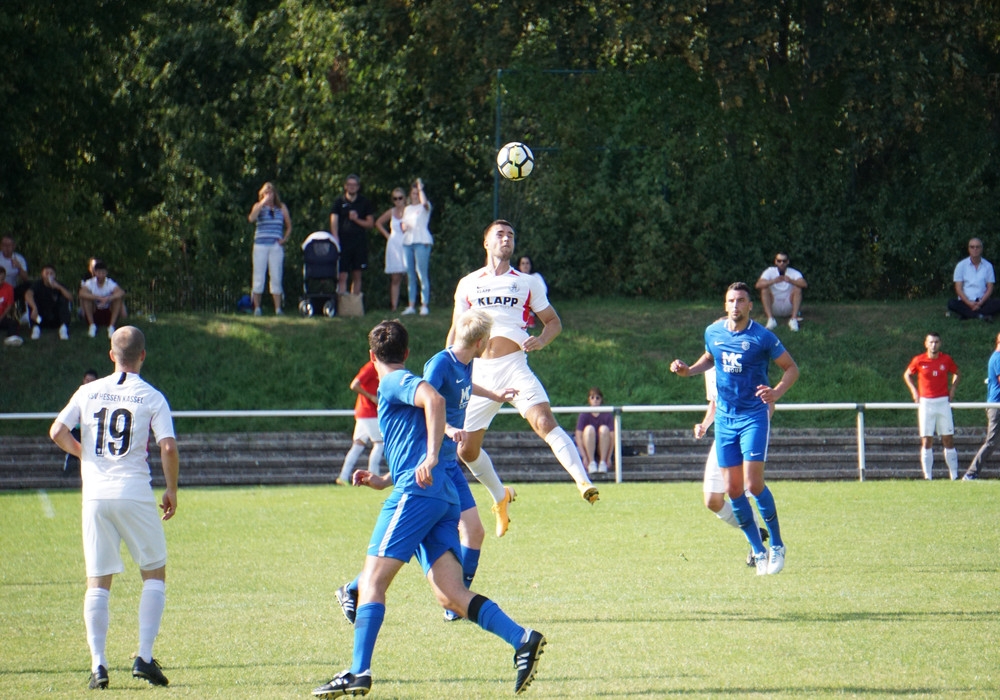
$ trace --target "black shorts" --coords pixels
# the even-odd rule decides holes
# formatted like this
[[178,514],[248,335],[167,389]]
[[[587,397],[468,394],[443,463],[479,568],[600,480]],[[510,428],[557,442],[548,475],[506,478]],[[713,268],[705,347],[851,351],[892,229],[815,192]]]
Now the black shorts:
[[368,245],[367,238],[363,236],[354,236],[346,235],[341,237],[340,241],[341,245],[341,250],[339,262],[341,273],[367,269],[368,265]]

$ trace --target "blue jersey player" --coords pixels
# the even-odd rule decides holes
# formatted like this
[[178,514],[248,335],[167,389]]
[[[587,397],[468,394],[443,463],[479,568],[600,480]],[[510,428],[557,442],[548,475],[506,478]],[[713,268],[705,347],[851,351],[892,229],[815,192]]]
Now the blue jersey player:
[[[791,356],[773,333],[750,319],[751,303],[749,285],[737,281],[728,288],[725,299],[726,317],[710,325],[705,332],[705,353],[691,366],[678,359],[671,363],[670,370],[681,376],[691,376],[703,373],[715,364],[717,391],[715,426],[717,456],[735,517],[753,549],[756,568],[758,575],[779,573],[784,568],[785,546],[781,537],[774,499],[763,478],[770,431],[769,406],[781,398],[798,378],[799,370]],[[766,549],[752,516],[752,509],[745,491],[754,496],[758,509],[770,535],[770,550]],[[768,376],[768,368],[772,359],[783,372],[781,379],[772,389]]]
[[546,638],[541,633],[521,627],[489,599],[466,588],[463,582],[458,526],[460,512],[454,483],[437,469],[445,427],[445,399],[429,384],[405,369],[404,364],[409,352],[407,331],[399,321],[383,321],[369,333],[370,355],[379,375],[379,422],[385,441],[385,456],[389,466],[389,477],[379,477],[364,471],[354,473],[355,481],[381,489],[389,479],[395,486],[383,506],[370,541],[359,588],[351,667],[313,691],[313,696],[330,698],[368,694],[372,684],[371,665],[375,644],[384,619],[387,588],[404,564],[415,554],[431,587],[442,606],[457,613],[507,641],[515,650],[515,694],[524,691],[533,680]]
[[[423,379],[445,398],[445,434],[439,454],[439,465],[445,469],[456,490],[461,512],[459,523],[463,576],[466,587],[470,587],[476,573],[485,533],[471,489],[457,457],[457,445],[465,440],[467,435],[463,429],[466,408],[473,393],[502,403],[516,397],[517,389],[506,389],[500,395],[472,383],[472,362],[484,352],[490,335],[492,320],[483,312],[469,309],[455,321],[456,333],[455,344],[435,355],[425,363]],[[348,621],[353,624],[356,618],[359,578],[337,590],[337,598]],[[387,486],[392,482],[385,480],[371,480],[372,474],[361,474],[356,479],[358,486],[362,483],[376,488],[383,483]],[[459,614],[447,609],[444,617],[448,621],[460,619]]]

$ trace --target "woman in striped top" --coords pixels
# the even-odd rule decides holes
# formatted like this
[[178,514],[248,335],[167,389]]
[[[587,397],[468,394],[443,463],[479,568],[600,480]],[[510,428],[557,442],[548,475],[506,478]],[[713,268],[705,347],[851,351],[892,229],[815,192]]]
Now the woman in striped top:
[[248,217],[249,222],[256,224],[252,258],[253,262],[252,281],[252,299],[255,316],[261,316],[261,298],[264,291],[265,275],[270,275],[270,290],[274,303],[276,316],[282,314],[283,287],[282,283],[284,252],[283,246],[289,239],[292,229],[292,225],[287,207],[281,200],[276,188],[271,182],[265,182],[259,192],[259,199],[254,205]]

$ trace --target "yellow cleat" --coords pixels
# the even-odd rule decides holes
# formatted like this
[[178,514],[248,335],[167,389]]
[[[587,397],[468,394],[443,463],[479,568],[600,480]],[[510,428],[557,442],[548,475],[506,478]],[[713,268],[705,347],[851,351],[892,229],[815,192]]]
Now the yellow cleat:
[[581,494],[582,498],[592,505],[599,500],[599,490],[595,487],[591,486],[585,490]]
[[503,499],[499,502],[494,504],[491,509],[496,517],[496,533],[497,537],[503,537],[508,528],[510,519],[508,513],[508,507],[516,498],[516,491],[511,487],[504,487],[505,493]]

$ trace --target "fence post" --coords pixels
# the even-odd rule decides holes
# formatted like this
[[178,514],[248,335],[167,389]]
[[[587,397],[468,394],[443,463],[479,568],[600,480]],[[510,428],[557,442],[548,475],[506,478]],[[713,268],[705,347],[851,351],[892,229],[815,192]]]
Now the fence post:
[[863,482],[865,479],[865,449],[864,426],[864,404],[857,404],[857,433],[858,459],[859,481]]
[[622,412],[621,408],[616,406],[613,411],[615,430],[614,428],[615,442],[614,448],[615,462],[615,483],[622,483],[622,444],[621,440],[622,432]]

